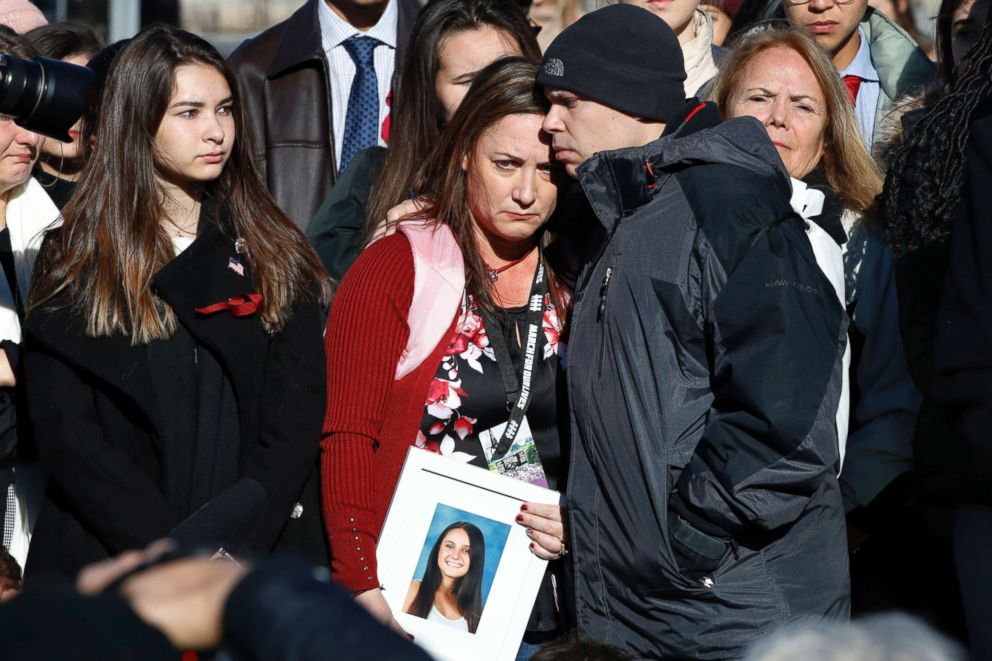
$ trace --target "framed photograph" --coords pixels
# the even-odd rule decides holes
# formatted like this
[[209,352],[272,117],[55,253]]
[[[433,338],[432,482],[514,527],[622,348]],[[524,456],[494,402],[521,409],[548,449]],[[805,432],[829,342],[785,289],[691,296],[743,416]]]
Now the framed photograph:
[[439,660],[512,661],[516,655],[548,562],[531,553],[525,529],[514,522],[522,502],[559,503],[560,495],[554,491],[432,453],[411,446],[379,539],[377,558],[383,594],[401,626],[415,637],[415,642]]

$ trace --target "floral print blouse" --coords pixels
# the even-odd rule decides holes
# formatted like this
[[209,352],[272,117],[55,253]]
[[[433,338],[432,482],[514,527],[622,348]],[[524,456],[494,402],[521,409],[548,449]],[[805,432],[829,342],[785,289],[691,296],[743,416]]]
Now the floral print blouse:
[[[515,373],[520,373],[524,355],[521,339],[526,333],[526,306],[503,309],[506,324],[494,329],[490,328],[470,295],[429,389],[420,429],[415,440],[416,445],[460,461],[488,468],[486,458],[478,438],[479,433],[506,422],[509,416],[505,390],[496,355],[489,341],[488,332],[503,332]],[[527,416],[550,488],[556,488],[560,468],[559,409],[565,412],[564,377],[558,370],[566,347],[560,340],[561,324],[550,297],[546,296],[543,320],[544,340],[538,345],[538,357],[532,378],[532,397]]]

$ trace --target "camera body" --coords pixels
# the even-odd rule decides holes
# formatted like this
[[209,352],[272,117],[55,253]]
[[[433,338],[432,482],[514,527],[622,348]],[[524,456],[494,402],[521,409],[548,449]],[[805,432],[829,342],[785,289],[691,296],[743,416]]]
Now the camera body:
[[22,59],[7,55],[0,55],[0,114],[11,116],[19,126],[63,142],[72,142],[68,131],[84,113],[86,99],[85,92],[87,87],[94,79],[94,74],[90,69],[47,57]]

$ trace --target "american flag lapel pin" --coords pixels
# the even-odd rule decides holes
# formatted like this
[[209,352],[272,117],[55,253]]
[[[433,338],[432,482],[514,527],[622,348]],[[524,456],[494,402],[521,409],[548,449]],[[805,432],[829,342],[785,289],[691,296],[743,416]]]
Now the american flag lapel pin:
[[230,257],[227,267],[229,269],[236,273],[239,276],[244,277],[244,265],[239,262],[235,257]]

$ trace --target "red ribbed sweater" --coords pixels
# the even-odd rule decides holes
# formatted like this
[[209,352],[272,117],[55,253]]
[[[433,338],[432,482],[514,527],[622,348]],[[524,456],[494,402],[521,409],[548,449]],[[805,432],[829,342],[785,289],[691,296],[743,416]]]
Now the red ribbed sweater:
[[396,367],[409,335],[407,317],[413,296],[414,266],[410,244],[404,236],[397,234],[376,242],[362,253],[340,284],[332,304],[325,337],[328,372],[327,404],[321,454],[324,520],[330,539],[333,573],[337,581],[351,592],[377,587],[376,542],[409,446],[414,443],[422,417],[429,386],[454,332],[455,319],[431,355],[418,368],[398,382],[394,380]]

